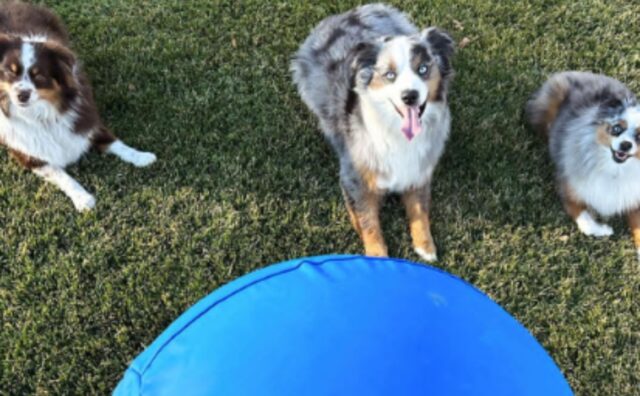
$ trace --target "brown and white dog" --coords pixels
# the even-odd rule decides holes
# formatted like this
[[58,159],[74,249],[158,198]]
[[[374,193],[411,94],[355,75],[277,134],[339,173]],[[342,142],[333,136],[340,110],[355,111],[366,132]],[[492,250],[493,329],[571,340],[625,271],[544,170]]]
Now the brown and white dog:
[[0,122],[0,141],[21,164],[46,180],[56,185],[69,196],[78,211],[89,210],[95,206],[95,198],[65,172],[64,168],[77,161],[92,148],[115,155],[127,162],[139,167],[149,165],[157,159],[154,154],[135,150],[118,139],[103,125],[94,102],[91,86],[81,69],[76,57],[69,47],[68,33],[58,17],[46,8],[18,2],[9,2],[0,5]]

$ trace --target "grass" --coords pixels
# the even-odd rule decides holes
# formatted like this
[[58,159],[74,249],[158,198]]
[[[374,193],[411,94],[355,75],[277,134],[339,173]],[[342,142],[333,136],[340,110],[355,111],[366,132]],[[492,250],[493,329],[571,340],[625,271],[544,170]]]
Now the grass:
[[[216,287],[261,266],[293,257],[339,252],[360,253],[362,245],[350,227],[337,182],[337,162],[317,131],[316,122],[296,95],[288,74],[288,58],[320,19],[355,5],[355,1],[336,2],[193,1],[59,0],[46,2],[68,23],[76,49],[91,76],[104,119],[128,144],[156,152],[161,160],[150,169],[135,169],[111,157],[89,156],[69,171],[99,199],[95,212],[78,215],[64,194],[21,169],[0,152],[0,394],[107,394],[114,387],[129,362],[184,310]],[[639,5],[620,0],[502,2],[497,0],[419,0],[401,5],[420,26],[436,24],[449,30],[458,41],[467,36],[472,42],[458,53],[454,63],[457,75],[450,98],[454,121],[451,139],[434,181],[433,231],[442,259],[437,265],[477,285],[526,325],[552,355],[578,395],[640,395],[640,271],[628,231],[620,219],[612,219],[616,235],[600,241],[582,236],[563,213],[552,184],[552,170],[543,143],[523,126],[522,109],[526,98],[551,72],[568,69],[590,70],[615,76],[640,93]],[[399,199],[389,199],[382,218],[391,255],[414,259]]]

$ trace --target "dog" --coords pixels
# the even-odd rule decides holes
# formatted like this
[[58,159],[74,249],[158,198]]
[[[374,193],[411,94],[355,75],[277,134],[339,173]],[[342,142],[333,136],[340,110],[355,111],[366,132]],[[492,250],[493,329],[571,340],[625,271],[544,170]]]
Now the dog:
[[79,64],[76,56],[71,50],[67,31],[59,18],[49,10],[42,7],[19,2],[7,2],[0,6],[0,142],[7,147],[10,153],[19,163],[39,176],[59,187],[72,201],[78,211],[90,210],[95,206],[95,198],[64,171],[65,167],[77,161],[92,148],[115,155],[127,162],[139,167],[150,165],[157,159],[154,154],[133,149],[114,136],[102,123],[95,104],[91,87]]
[[582,72],[569,71],[553,75],[532,97],[527,104],[526,111],[531,126],[547,137],[551,158],[555,165],[557,186],[564,208],[582,233],[596,237],[605,237],[614,234],[611,227],[596,220],[594,214],[606,217],[618,214],[626,215],[631,229],[638,257],[640,259],[640,172],[640,107],[634,94],[621,82],[606,76]]
[[414,249],[426,262],[438,259],[430,228],[430,188],[432,176],[449,136],[451,117],[447,102],[448,85],[454,73],[451,64],[454,48],[453,39],[443,30],[433,27],[419,31],[402,12],[393,7],[381,4],[370,4],[324,19],[311,33],[294,56],[291,65],[293,80],[303,101],[318,118],[321,130],[339,158],[341,187],[350,219],[363,242],[366,256],[388,256],[388,251],[382,235],[379,217],[380,200],[388,193],[400,193],[407,212]]

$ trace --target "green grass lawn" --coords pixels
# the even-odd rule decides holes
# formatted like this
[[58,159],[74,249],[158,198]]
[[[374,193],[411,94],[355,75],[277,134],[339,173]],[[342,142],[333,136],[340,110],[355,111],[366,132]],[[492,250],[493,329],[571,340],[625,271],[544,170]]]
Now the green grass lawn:
[[[63,17],[95,88],[97,100],[106,123],[130,145],[155,152],[160,160],[149,169],[136,169],[113,158],[92,154],[68,170],[98,199],[96,211],[79,215],[62,192],[24,171],[0,151],[0,394],[109,394],[130,361],[185,309],[220,285],[267,264],[294,257],[338,252],[361,253],[361,243],[350,225],[337,182],[337,162],[318,131],[315,120],[296,95],[287,70],[290,57],[317,21],[358,4],[354,1],[334,2],[130,0],[58,0],[45,2]],[[549,351],[578,395],[640,395],[640,270],[629,234],[621,219],[612,219],[616,235],[600,241],[582,236],[563,212],[552,183],[553,172],[543,142],[523,125],[522,108],[528,96],[551,72],[568,69],[590,70],[615,76],[640,93],[640,4],[621,0],[556,1],[418,0],[399,4],[419,26],[437,25],[448,29],[458,42],[467,36],[472,42],[458,53],[454,63],[457,74],[450,97],[453,119],[452,135],[435,177],[432,222],[441,260],[437,265],[477,285],[523,323]],[[391,255],[416,260],[399,200],[390,198],[382,216]]]

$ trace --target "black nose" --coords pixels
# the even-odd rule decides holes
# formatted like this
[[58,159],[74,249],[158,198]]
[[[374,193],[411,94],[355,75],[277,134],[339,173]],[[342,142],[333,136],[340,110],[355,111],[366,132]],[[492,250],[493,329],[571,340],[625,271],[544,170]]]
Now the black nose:
[[22,90],[24,91],[20,91],[17,96],[18,100],[22,103],[24,103],[28,102],[29,98],[30,98],[31,92],[30,90]]
[[417,90],[406,90],[402,92],[401,97],[402,101],[408,106],[413,106],[417,105],[418,97],[419,99],[419,94]]
[[620,143],[619,148],[621,151],[628,152],[632,147],[632,143],[628,141],[622,141],[624,142]]

